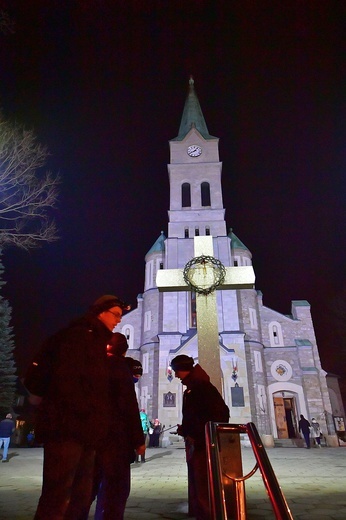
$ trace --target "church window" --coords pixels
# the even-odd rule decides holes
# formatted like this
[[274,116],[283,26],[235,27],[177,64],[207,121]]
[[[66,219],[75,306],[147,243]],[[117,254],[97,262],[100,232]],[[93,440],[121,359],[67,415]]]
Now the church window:
[[[163,264],[161,259],[159,258],[157,258],[155,264],[155,272],[153,274],[152,286],[155,286],[156,284],[156,279],[157,271],[163,268]],[[161,266],[162,264],[162,268]]]
[[146,265],[146,288],[149,288],[153,286],[153,261],[149,261]]
[[[142,386],[141,389],[140,404],[140,408],[146,410],[147,410],[148,398],[148,387],[146,386]],[[144,373],[145,373],[144,369],[143,372]],[[144,368],[144,363],[143,366]]]
[[195,228],[195,236],[199,236],[199,228]]
[[144,317],[144,331],[149,331],[151,328],[151,311],[146,311]]
[[238,256],[234,256],[234,258],[233,265],[236,266],[240,266],[241,264],[240,257]]
[[238,266],[238,260],[234,260],[234,266]]
[[256,372],[263,372],[262,358],[261,353],[260,351],[254,351],[254,355],[255,369]]
[[185,238],[189,238],[189,229],[187,228],[185,228],[184,232],[184,236]]
[[256,309],[252,308],[249,308],[249,309],[250,327],[257,330],[258,328],[257,320]]
[[196,293],[193,291],[191,291],[190,296],[190,324],[191,328],[196,328],[197,326],[197,321],[196,302]]
[[132,325],[131,324],[127,324],[122,327],[122,334],[124,334],[127,340],[129,347],[129,349],[132,349],[134,344],[134,329]]
[[206,227],[205,234],[206,232],[206,236],[210,236],[210,228],[208,227]]
[[201,205],[204,206],[209,206],[211,205],[210,192],[210,186],[208,182],[203,182],[201,185]]
[[266,414],[267,410],[267,407],[266,390],[264,386],[265,385],[257,385],[257,395],[260,412],[262,414]]
[[142,362],[143,374],[148,373],[149,371],[149,353],[144,353],[142,358]]
[[282,346],[284,346],[282,329],[280,323],[276,322],[271,322],[269,325],[269,333],[270,343],[271,347]]
[[183,183],[182,186],[182,207],[191,207],[191,188],[189,183]]

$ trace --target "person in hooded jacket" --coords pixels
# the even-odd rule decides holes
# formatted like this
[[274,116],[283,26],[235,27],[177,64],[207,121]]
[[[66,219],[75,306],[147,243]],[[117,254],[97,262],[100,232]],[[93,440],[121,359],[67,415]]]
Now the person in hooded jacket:
[[195,516],[196,520],[210,520],[211,516],[209,502],[208,477],[205,432],[205,424],[210,421],[215,422],[229,422],[229,409],[215,386],[211,383],[208,375],[199,364],[194,365],[194,359],[185,355],[178,355],[170,362],[175,374],[187,388],[183,393],[182,424],[178,426],[177,433],[185,438],[185,442],[188,473],[189,516]]
[[35,371],[44,361],[44,357],[36,355],[24,381],[34,403],[39,403],[35,423],[35,430],[37,441],[44,444],[44,454],[42,490],[34,520],[82,520],[89,509],[93,482],[96,450],[106,442],[110,427],[111,406],[109,389],[110,381],[106,347],[113,335],[113,329],[121,320],[123,310],[129,310],[128,306],[114,295],[105,295],[94,302],[85,315],[73,322],[59,333],[58,341],[54,343],[54,360],[50,368],[49,383],[41,394],[36,394],[42,382],[35,380]]
[[126,504],[130,491],[130,464],[134,461],[136,456],[143,456],[145,452],[145,441],[140,419],[138,405],[134,386],[133,373],[125,356],[128,346],[125,335],[115,332],[111,342],[107,347],[107,358],[109,374],[109,397],[111,409],[109,433],[105,443],[101,445],[97,451],[97,463],[101,484],[98,490],[94,520],[123,520]]
[[306,445],[306,449],[310,449],[310,426],[311,426],[308,420],[301,413],[299,423],[299,432],[302,432]]

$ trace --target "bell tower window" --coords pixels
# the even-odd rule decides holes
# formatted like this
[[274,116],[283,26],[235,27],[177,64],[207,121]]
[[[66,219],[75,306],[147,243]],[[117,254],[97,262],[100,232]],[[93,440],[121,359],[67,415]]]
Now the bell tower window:
[[189,183],[183,183],[182,186],[182,207],[191,207],[191,188]]
[[208,182],[203,182],[201,185],[201,205],[204,206],[209,206],[211,205],[210,192],[210,186]]

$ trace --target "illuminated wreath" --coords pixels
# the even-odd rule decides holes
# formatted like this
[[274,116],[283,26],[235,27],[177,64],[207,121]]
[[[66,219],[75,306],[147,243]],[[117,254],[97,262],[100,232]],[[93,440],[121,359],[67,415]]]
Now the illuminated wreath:
[[[199,294],[208,295],[217,289],[216,288],[223,284],[226,274],[226,270],[223,264],[217,259],[211,256],[203,256],[196,257],[192,259],[186,264],[184,268],[183,275],[185,283],[189,286],[191,290]],[[193,281],[193,276],[195,272],[196,267],[202,267],[207,268],[212,270],[213,282],[206,287],[198,285]]]

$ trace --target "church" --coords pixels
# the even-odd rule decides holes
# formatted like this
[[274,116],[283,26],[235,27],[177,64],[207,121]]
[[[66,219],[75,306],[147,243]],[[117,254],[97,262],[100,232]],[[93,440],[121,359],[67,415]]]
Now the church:
[[[196,310],[196,294],[189,286],[184,290],[160,291],[156,283],[158,270],[183,269],[195,256],[194,237],[211,237],[214,258],[220,265],[234,268],[253,265],[251,252],[233,232],[227,231],[221,181],[222,165],[219,156],[219,139],[209,133],[194,86],[194,80],[190,78],[189,89],[182,115],[178,135],[170,140],[170,160],[168,167],[170,194],[167,237],[162,231],[145,256],[144,290],[137,298],[137,307],[125,315],[116,329],[126,335],[129,345],[128,355],[140,360],[143,366],[143,375],[136,388],[140,408],[144,408],[151,419],[158,418],[167,429],[181,422],[183,384],[175,378],[170,365],[172,358],[180,354],[186,354],[198,362],[198,314]],[[231,289],[218,288],[215,292],[217,313],[218,345],[220,360],[222,393],[231,413],[230,423],[238,424],[253,422],[268,446],[278,439],[299,439],[298,423],[301,413],[309,420],[315,416],[331,445],[338,445],[334,420],[335,415],[345,417],[335,377],[329,386],[327,373],[322,369],[309,304],[306,300],[291,301],[291,315],[284,315],[264,305],[261,292],[253,286],[249,288]],[[202,366],[207,372],[212,367]]]

